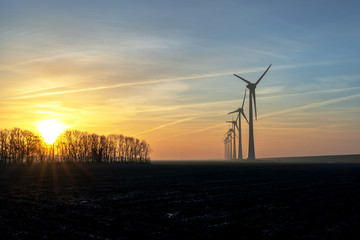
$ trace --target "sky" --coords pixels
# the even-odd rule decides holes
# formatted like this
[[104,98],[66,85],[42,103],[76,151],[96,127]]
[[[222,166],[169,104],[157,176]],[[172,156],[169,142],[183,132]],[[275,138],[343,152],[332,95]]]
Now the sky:
[[[227,114],[241,106],[246,84],[232,74],[238,74],[254,83],[271,63],[271,68],[256,88],[258,120],[254,122],[255,148],[257,158],[317,155],[348,154],[360,154],[360,32],[358,27],[360,3],[356,1],[309,0],[299,1],[233,1],[229,0],[215,1],[186,0],[178,1],[135,1],[55,0],[51,1],[13,0],[0,0],[0,129],[18,127],[35,131],[38,121],[54,119],[74,129],[101,134],[122,134],[146,140],[152,146],[152,160],[224,159],[224,135],[230,126],[225,121],[231,120],[233,116]],[[243,151],[246,158],[248,142],[248,124],[243,120]],[[248,115],[248,98],[244,107]]]

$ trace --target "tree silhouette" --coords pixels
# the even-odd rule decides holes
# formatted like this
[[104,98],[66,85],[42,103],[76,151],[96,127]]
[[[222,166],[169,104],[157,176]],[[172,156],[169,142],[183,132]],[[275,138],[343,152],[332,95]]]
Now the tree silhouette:
[[23,163],[30,164],[38,162],[66,162],[87,163],[91,162],[96,163],[147,163],[150,161],[151,147],[146,141],[131,137],[125,136],[121,134],[99,135],[94,133],[90,134],[86,132],[75,130],[68,130],[61,134],[52,145],[45,143],[42,137],[28,130],[22,130],[19,128],[14,128],[10,130],[6,129],[0,130],[0,165],[17,164]]

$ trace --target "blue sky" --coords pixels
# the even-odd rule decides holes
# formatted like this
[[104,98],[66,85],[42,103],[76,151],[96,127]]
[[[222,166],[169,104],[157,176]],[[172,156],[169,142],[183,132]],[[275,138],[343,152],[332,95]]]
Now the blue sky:
[[[255,140],[257,155],[263,157],[321,154],[342,154],[359,153],[360,133],[360,98],[359,37],[358,24],[360,20],[358,1],[8,1],[0,0],[0,107],[1,111],[0,128],[22,127],[32,129],[37,121],[55,118],[74,128],[105,134],[114,132],[137,136],[148,141],[154,148],[153,159],[205,159],[222,157],[222,140],[228,126],[223,122],[232,118],[225,113],[236,109],[240,104],[246,85],[231,74],[235,73],[255,82],[269,64],[273,64],[257,89],[259,121],[255,123]],[[245,133],[243,147],[248,146]]]

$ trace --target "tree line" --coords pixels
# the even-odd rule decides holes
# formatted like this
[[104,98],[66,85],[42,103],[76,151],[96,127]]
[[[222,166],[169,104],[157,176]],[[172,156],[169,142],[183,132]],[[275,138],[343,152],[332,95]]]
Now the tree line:
[[145,141],[132,137],[128,137],[121,134],[101,135],[75,130],[67,130],[60,135],[52,145],[48,144],[43,140],[42,136],[34,133],[28,130],[23,130],[19,128],[14,128],[9,130],[5,129],[0,130],[0,164],[4,165],[22,163],[30,164],[36,162],[60,162],[105,163],[111,163],[115,162],[124,163],[150,163],[151,146]]

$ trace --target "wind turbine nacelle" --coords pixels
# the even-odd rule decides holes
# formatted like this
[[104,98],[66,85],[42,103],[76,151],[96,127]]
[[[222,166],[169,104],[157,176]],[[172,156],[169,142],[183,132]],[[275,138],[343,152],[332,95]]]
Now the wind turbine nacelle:
[[256,86],[256,84],[255,83],[251,83],[246,86],[249,90],[255,90]]

